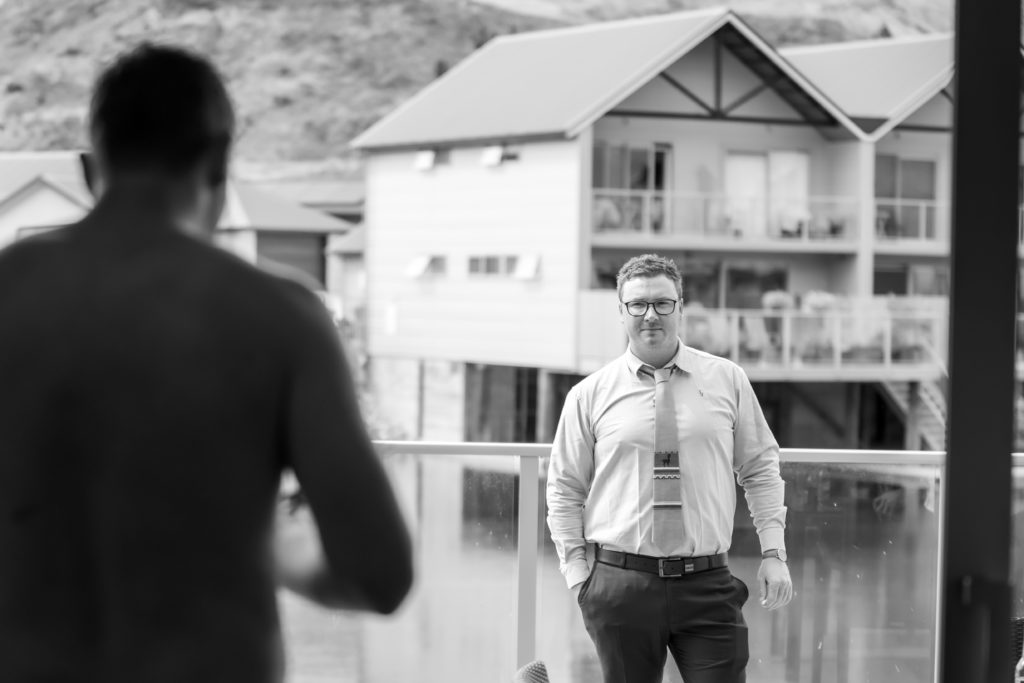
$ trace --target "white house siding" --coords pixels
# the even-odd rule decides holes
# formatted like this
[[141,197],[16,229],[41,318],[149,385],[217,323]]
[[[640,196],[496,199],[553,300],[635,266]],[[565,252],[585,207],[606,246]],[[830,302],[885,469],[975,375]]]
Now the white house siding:
[[[414,169],[414,152],[372,154],[367,165],[367,262],[369,309],[369,349],[372,357],[424,358],[558,369],[573,369],[575,361],[573,320],[577,294],[578,269],[580,153],[576,141],[527,143],[513,147],[520,159],[485,168],[481,163],[482,147],[452,149],[450,162],[427,171]],[[539,273],[535,279],[523,280],[500,276],[477,276],[468,274],[468,258],[475,255],[540,257]],[[411,278],[405,272],[419,256],[440,255],[446,259],[446,274]]]
[[0,207],[0,247],[17,239],[19,229],[41,226],[53,226],[75,223],[85,215],[85,209],[62,194],[45,185],[37,185],[18,197],[14,198],[7,204]]

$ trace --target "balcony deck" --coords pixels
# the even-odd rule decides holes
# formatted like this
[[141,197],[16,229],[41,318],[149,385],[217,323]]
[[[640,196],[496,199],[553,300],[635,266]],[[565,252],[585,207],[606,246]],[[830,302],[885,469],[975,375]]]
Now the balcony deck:
[[[544,460],[550,447],[536,444],[445,444],[382,442],[377,445],[406,513],[416,544],[418,579],[413,594],[397,615],[387,618],[329,612],[282,592],[281,601],[292,683],[330,681],[373,683],[403,680],[450,682],[507,681],[522,662],[543,659],[554,683],[582,683],[600,679],[597,659],[563,579],[543,519]],[[782,459],[789,511],[787,536],[796,595],[789,607],[769,614],[751,600],[744,609],[751,636],[748,680],[764,683],[888,681],[927,683],[935,680],[935,636],[939,534],[936,511],[941,497],[944,454],[937,452],[819,451],[783,449]],[[730,563],[732,573],[754,587],[760,551],[745,508],[738,512]],[[1024,499],[1024,455],[1015,455],[1016,500]],[[1015,598],[1015,614],[1024,613],[1021,598]],[[671,666],[665,680],[679,683]]]

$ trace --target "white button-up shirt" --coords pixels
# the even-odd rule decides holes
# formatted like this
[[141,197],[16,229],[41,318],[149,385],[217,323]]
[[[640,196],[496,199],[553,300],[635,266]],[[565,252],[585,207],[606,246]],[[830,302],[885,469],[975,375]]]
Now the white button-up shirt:
[[[609,549],[647,555],[661,555],[652,542],[653,463],[655,431],[654,378],[641,370],[644,365],[630,350],[572,388],[566,399],[553,444],[547,483],[548,523],[560,560],[560,568],[570,588],[586,579],[589,573],[585,544],[593,542]],[[736,499],[733,477],[743,486],[762,549],[784,548],[785,507],[783,503],[784,484],[779,471],[779,447],[768,426],[744,371],[731,361],[680,345],[675,357],[666,367],[677,366],[670,380],[676,408],[683,507],[678,544],[671,556],[705,556],[727,551],[731,545]]]

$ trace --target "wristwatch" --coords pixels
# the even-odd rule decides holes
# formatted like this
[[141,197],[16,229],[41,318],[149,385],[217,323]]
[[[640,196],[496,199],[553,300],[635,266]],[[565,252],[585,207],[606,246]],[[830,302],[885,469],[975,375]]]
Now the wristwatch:
[[788,557],[787,553],[785,549],[769,549],[762,552],[762,559],[772,558],[776,558],[784,562],[788,562]]

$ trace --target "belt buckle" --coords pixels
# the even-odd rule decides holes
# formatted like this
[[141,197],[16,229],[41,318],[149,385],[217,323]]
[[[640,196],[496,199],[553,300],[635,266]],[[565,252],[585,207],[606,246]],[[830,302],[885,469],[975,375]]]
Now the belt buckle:
[[[676,557],[658,558],[658,575],[662,578],[673,578],[682,576],[686,574],[693,573],[695,568],[692,558]],[[665,565],[670,562],[683,562],[682,569],[669,573],[666,570]]]

